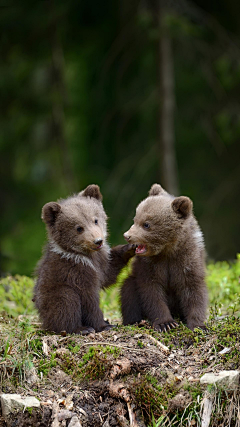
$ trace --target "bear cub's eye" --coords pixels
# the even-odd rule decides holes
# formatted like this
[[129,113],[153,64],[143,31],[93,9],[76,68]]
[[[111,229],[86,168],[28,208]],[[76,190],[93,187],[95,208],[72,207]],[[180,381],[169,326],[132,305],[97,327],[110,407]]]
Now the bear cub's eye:
[[83,228],[83,227],[78,226],[77,228],[77,232],[80,233],[82,233],[84,229]]
[[95,219],[95,224],[98,224],[98,219]]
[[150,224],[146,222],[144,223],[143,224],[143,228],[148,229],[150,228]]

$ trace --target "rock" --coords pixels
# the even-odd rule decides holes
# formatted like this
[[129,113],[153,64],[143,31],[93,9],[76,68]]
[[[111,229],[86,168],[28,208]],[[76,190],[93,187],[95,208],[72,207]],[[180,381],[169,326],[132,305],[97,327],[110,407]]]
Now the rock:
[[231,351],[231,347],[226,347],[218,353],[221,355],[223,355],[230,352]]
[[69,422],[68,427],[82,427],[82,425],[78,419],[78,418],[75,414],[71,419],[70,424]]
[[213,384],[217,386],[224,387],[228,389],[235,390],[238,388],[240,375],[240,371],[238,370],[230,371],[222,371],[218,373],[208,373],[203,375],[200,379],[200,383],[203,384]]
[[17,394],[1,394],[1,400],[2,414],[5,419],[7,418],[8,414],[17,410],[21,410],[25,408],[26,407],[30,408],[34,407],[39,408],[40,406],[40,402],[35,397],[31,396],[27,397],[23,397]]
[[58,421],[62,421],[73,417],[75,415],[77,415],[73,412],[68,410],[63,410],[65,409],[61,410],[57,413],[57,415]]

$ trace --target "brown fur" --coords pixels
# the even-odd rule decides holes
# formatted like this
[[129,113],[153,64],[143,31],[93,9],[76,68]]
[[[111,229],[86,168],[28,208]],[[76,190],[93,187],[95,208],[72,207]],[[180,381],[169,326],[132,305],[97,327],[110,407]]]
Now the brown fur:
[[128,242],[140,246],[136,248],[136,256],[133,263],[133,268],[131,276],[127,278],[121,290],[121,305],[124,324],[132,324],[140,321],[144,318],[148,319],[156,330],[166,330],[176,326],[174,317],[178,317],[187,323],[188,327],[192,330],[196,327],[204,328],[204,322],[206,317],[207,299],[207,291],[204,279],[205,275],[205,254],[202,234],[192,211],[192,203],[190,199],[182,196],[175,198],[162,189],[160,185],[154,183],[147,198],[140,203],[136,210],[133,226],[123,235]]
[[104,320],[102,312],[99,307],[99,294],[100,288],[106,287],[114,283],[120,270],[134,254],[134,250],[131,245],[120,245],[110,250],[106,242],[107,231],[106,222],[107,217],[102,204],[102,197],[98,185],[90,185],[79,194],[60,201],[47,203],[42,210],[42,218],[47,227],[49,242],[37,270],[38,279],[34,291],[34,300],[44,328],[58,333],[62,331],[69,333],[88,333],[92,331],[101,331],[110,327]]

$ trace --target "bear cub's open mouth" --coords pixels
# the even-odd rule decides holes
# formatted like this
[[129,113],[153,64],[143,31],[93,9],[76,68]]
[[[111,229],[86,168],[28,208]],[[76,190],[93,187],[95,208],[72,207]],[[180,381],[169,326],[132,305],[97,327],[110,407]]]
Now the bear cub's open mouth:
[[103,243],[100,244],[92,249],[96,250],[94,251],[96,251],[100,250],[103,246]]
[[143,253],[147,252],[147,248],[146,245],[145,245],[139,244],[141,245],[137,245],[135,252],[137,254],[145,254]]

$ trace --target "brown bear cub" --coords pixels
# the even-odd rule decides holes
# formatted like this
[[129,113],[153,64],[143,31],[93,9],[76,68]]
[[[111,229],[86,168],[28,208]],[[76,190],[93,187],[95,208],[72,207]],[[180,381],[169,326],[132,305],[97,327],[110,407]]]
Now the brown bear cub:
[[37,268],[37,280],[34,291],[34,300],[42,322],[43,328],[58,333],[62,331],[69,333],[80,333],[85,334],[96,331],[97,332],[108,329],[112,326],[104,321],[103,314],[99,307],[99,289],[109,286],[115,282],[118,274],[122,268],[134,254],[135,249],[130,245],[121,245],[110,249],[106,242],[107,230],[106,221],[107,217],[102,204],[102,197],[98,185],[90,185],[79,194],[57,202],[51,202],[44,205],[42,211],[42,219],[46,224],[49,241],[46,247],[45,252]]
[[203,236],[192,211],[192,201],[187,197],[174,197],[169,194],[158,184],[154,184],[149,191],[149,197],[142,201],[137,208],[134,223],[124,236],[129,243],[137,245],[135,252],[136,256],[133,263],[131,276],[126,279],[121,290],[121,306],[124,325],[139,322],[143,319],[148,319],[156,330],[163,331],[173,328],[178,325],[173,318],[179,318],[184,321],[191,330],[197,327],[205,329],[204,322],[206,318],[207,300],[207,290],[204,279],[205,275],[205,254]]

